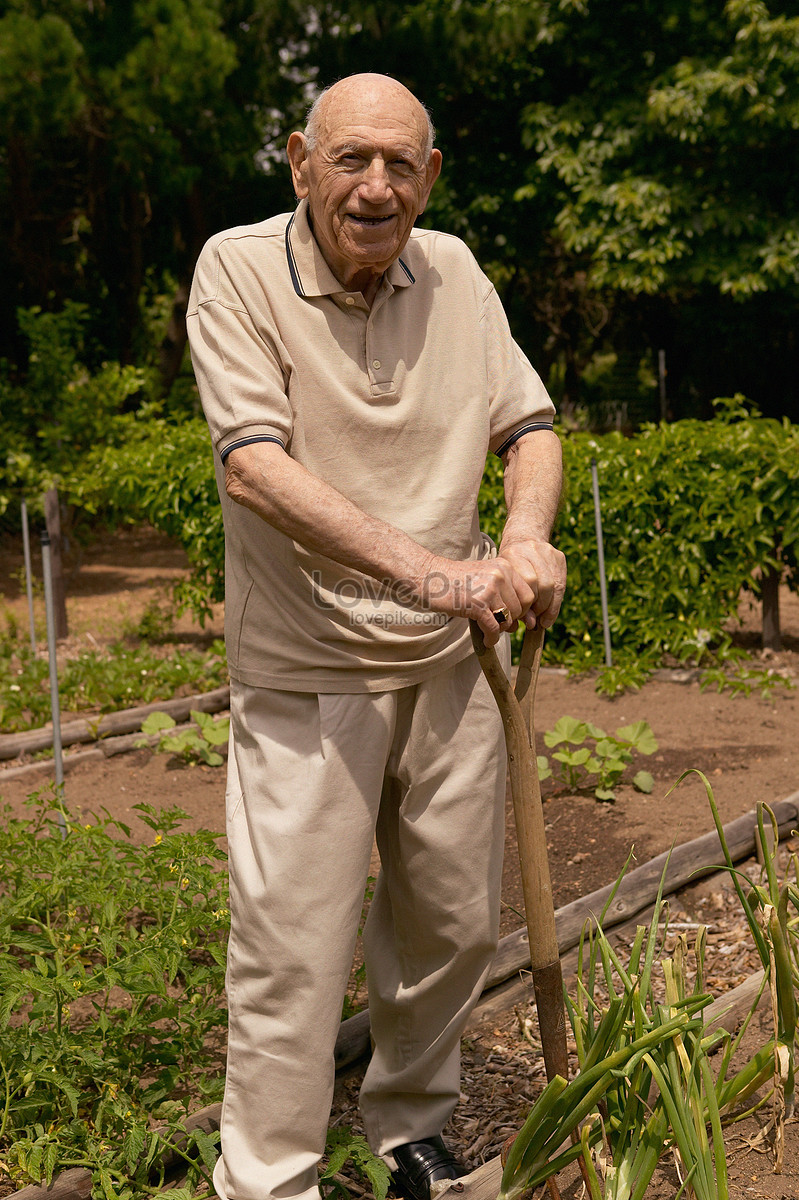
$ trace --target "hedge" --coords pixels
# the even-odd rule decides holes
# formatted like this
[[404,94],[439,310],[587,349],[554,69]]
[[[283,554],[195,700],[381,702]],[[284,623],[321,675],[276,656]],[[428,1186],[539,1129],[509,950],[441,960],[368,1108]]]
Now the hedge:
[[[763,573],[779,570],[790,587],[798,589],[797,554],[799,543],[799,425],[761,418],[738,398],[716,401],[717,417],[711,421],[690,420],[646,426],[634,436],[563,433],[565,488],[554,537],[569,562],[569,584],[561,618],[548,639],[548,657],[580,668],[601,665],[604,655],[591,476],[591,461],[598,463],[611,633],[616,659],[649,667],[663,661],[694,662],[727,652],[731,641],[723,626],[736,614],[742,588],[759,595]],[[201,617],[223,594],[224,551],[222,523],[206,426],[199,418],[173,426],[164,420],[132,421],[126,444],[94,452],[64,484],[70,502],[118,521],[147,522],[183,543],[193,573],[178,597]],[[501,464],[493,458],[488,461],[480,497],[482,527],[498,541],[504,517]]]

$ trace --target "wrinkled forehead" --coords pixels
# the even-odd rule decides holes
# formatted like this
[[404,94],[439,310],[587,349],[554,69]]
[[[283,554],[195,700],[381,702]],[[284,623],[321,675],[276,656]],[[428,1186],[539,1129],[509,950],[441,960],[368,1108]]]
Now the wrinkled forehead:
[[352,139],[379,144],[390,143],[415,152],[418,157],[422,158],[428,135],[428,124],[424,110],[414,96],[402,86],[391,81],[392,86],[380,85],[355,85],[347,87],[343,84],[331,90],[319,115],[319,135],[329,147]]

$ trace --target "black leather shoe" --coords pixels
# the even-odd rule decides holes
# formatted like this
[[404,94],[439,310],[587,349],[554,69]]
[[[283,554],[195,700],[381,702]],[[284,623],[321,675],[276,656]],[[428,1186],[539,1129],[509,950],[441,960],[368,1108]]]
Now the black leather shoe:
[[391,1174],[395,1188],[409,1200],[430,1200],[437,1190],[433,1186],[436,1182],[457,1179],[467,1174],[467,1170],[448,1149],[440,1136],[395,1146],[392,1151],[398,1168]]

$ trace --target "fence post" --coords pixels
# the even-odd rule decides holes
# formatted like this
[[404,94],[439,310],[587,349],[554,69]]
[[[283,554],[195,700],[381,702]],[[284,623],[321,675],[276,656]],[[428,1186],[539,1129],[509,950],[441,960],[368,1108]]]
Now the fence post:
[[666,354],[665,349],[659,349],[658,354],[658,382],[660,413],[660,418],[661,422],[666,422],[668,418],[668,409],[666,393]]
[[49,538],[50,558],[52,573],[53,607],[56,640],[62,640],[68,636],[68,630],[65,587],[61,555],[61,531],[58,492],[54,487],[45,494],[44,501],[45,519]]

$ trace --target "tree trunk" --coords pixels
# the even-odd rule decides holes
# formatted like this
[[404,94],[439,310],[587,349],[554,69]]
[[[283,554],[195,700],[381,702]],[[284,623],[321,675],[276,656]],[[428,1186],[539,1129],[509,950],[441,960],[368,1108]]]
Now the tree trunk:
[[187,340],[186,315],[189,293],[189,285],[182,281],[178,286],[173,299],[167,330],[159,348],[158,363],[161,389],[164,396],[168,394],[180,370]]
[[781,570],[772,568],[767,568],[763,570],[762,583],[762,647],[777,651],[782,650],[779,609],[779,587],[781,576]]

